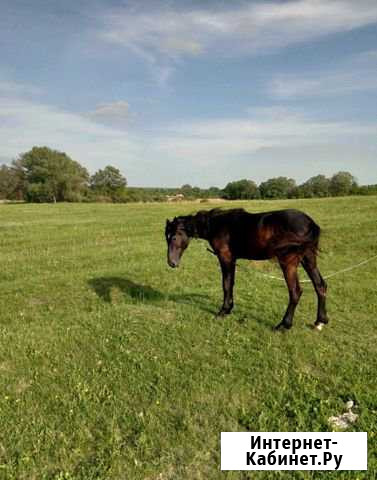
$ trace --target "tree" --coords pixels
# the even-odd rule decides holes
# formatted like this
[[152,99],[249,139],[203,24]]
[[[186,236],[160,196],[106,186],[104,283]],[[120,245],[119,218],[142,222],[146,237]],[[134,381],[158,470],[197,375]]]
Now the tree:
[[329,189],[331,196],[338,196],[347,195],[351,194],[353,190],[357,189],[358,186],[355,177],[351,173],[344,171],[340,171],[333,175],[330,180]]
[[192,195],[192,190],[193,190],[191,185],[189,184],[185,184],[180,188],[180,192],[186,197],[188,197]]
[[195,198],[200,198],[202,193],[201,189],[199,187],[195,186],[192,189],[192,196]]
[[296,189],[298,189],[298,197],[312,198],[315,197],[325,197],[329,196],[329,192],[330,180],[321,174],[310,178]]
[[21,182],[25,199],[31,202],[77,201],[86,190],[89,177],[87,170],[78,163],[70,158],[66,153],[53,150],[47,147],[33,147],[31,150],[23,154],[16,160],[12,162],[12,166]]
[[90,186],[93,191],[100,194],[110,196],[114,200],[121,197],[125,195],[125,188],[127,184],[127,180],[126,179],[117,168],[109,165],[103,169],[99,169],[90,179]]
[[21,200],[23,197],[21,180],[14,168],[3,165],[0,168],[0,199],[8,199],[15,200],[13,199]]
[[223,191],[223,197],[230,200],[241,199],[253,199],[258,198],[259,194],[257,185],[251,180],[244,179],[236,181],[230,182],[226,185]]
[[210,186],[208,190],[208,196],[211,198],[217,198],[221,196],[221,192],[220,188],[214,186]]
[[364,185],[357,187],[355,193],[359,195],[377,195],[377,184],[372,184],[370,185]]
[[262,198],[278,199],[281,198],[288,198],[294,190],[296,186],[295,180],[290,178],[284,177],[275,177],[261,183],[259,187],[259,190]]

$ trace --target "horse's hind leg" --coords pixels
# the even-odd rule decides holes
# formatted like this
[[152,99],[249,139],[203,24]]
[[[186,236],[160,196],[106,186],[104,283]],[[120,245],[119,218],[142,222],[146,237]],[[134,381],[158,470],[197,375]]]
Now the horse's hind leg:
[[312,282],[316,292],[318,300],[317,317],[315,324],[315,327],[320,330],[324,324],[328,323],[326,308],[326,297],[327,285],[325,281],[322,277],[317,266],[316,259],[316,254],[313,252],[307,252],[302,260],[302,264],[304,268]]
[[297,268],[302,258],[299,254],[291,254],[283,257],[279,257],[279,262],[285,278],[289,293],[289,303],[282,321],[274,329],[278,329],[284,328],[288,329],[292,327],[294,313],[302,293],[302,290],[300,286],[297,272]]

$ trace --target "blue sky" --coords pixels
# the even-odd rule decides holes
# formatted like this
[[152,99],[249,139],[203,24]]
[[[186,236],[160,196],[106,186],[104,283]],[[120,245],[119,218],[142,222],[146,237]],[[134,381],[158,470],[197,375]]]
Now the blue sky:
[[249,178],[258,182],[279,175],[293,177],[299,182],[319,173],[330,175],[340,170],[349,170],[362,183],[377,183],[377,2],[372,0],[212,1],[114,1],[2,0],[0,23],[0,162],[6,163],[34,145],[45,145],[65,152],[88,168],[91,173],[109,164],[116,166],[125,174],[131,186],[179,186],[185,183],[205,187],[213,185],[223,187],[230,180]]

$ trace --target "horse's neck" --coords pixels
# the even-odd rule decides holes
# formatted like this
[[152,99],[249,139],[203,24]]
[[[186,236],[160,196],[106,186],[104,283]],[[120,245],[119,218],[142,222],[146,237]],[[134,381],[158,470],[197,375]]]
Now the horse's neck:
[[209,239],[209,220],[206,216],[202,215],[200,216],[195,216],[192,218],[194,230],[194,237],[207,240]]

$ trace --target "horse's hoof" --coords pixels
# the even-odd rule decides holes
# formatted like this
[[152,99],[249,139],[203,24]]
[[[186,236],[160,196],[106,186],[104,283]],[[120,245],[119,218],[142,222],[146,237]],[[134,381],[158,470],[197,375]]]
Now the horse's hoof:
[[290,329],[292,326],[293,325],[286,324],[282,322],[280,323],[274,327],[274,331],[283,332]]
[[320,331],[323,329],[324,323],[317,323],[319,324],[315,324],[314,327],[315,330]]
[[216,317],[223,317],[230,314],[232,312],[225,310],[221,309],[216,315]]

